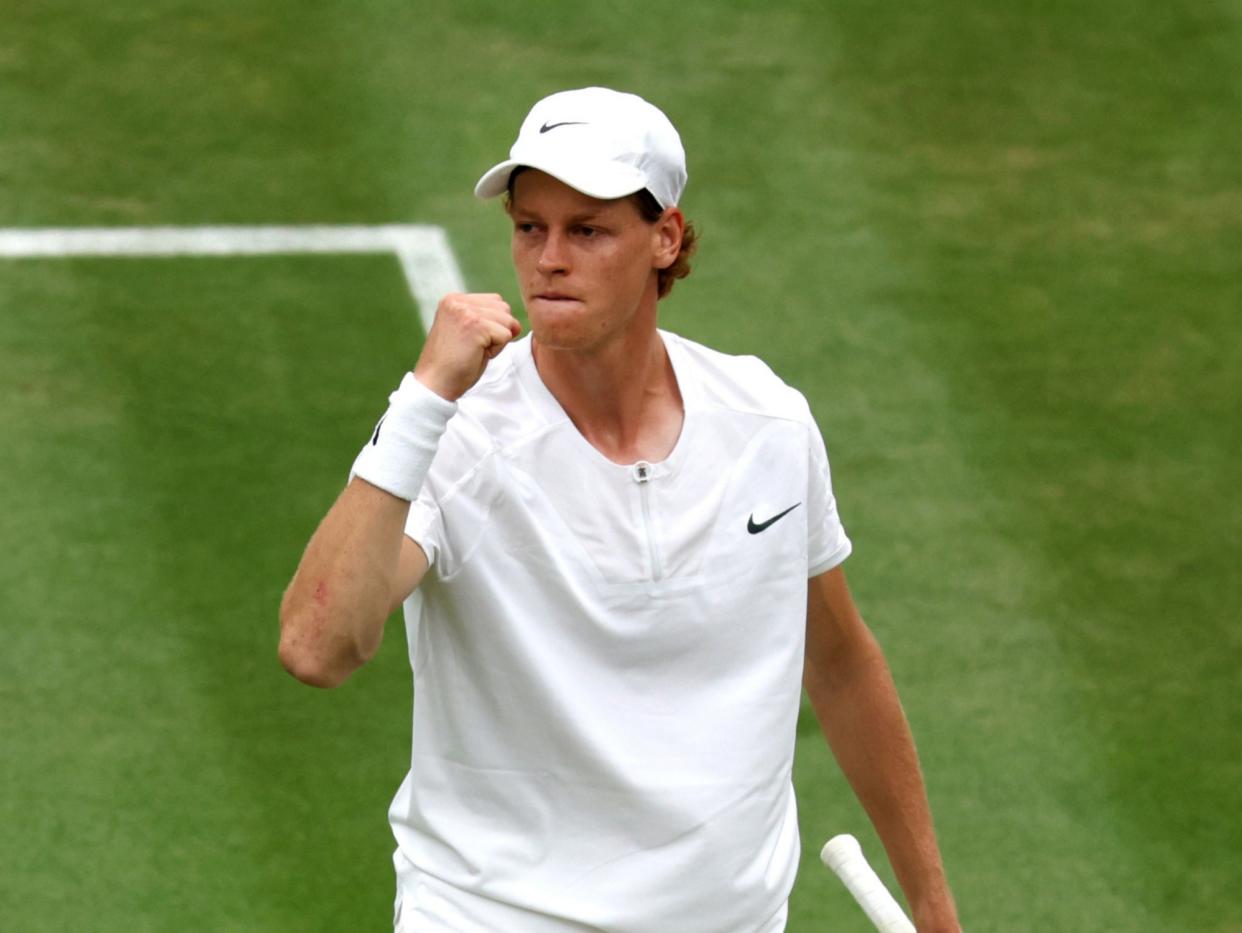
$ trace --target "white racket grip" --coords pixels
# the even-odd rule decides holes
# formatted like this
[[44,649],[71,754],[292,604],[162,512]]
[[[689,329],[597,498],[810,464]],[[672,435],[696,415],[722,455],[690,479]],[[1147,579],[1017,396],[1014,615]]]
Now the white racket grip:
[[821,861],[837,875],[878,930],[882,933],[916,933],[915,928],[866,860],[856,838],[848,834],[841,834],[830,839],[821,850]]

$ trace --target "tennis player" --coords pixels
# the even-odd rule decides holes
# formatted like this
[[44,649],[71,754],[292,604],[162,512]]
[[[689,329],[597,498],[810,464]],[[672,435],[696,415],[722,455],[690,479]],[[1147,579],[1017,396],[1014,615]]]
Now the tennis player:
[[393,803],[398,930],[464,933],[760,933],[783,930],[800,849],[791,770],[803,683],[837,759],[874,823],[922,932],[958,930],[911,736],[882,653],[855,608],[841,566],[852,548],[838,515],[824,444],[804,398],[753,357],[730,357],[658,328],[657,303],[688,270],[695,237],[678,206],[687,178],[682,141],[665,115],[641,98],[596,87],[552,94],[529,111],[508,158],[482,175],[476,195],[503,198],[512,226],[512,256],[531,331],[527,336],[498,294],[455,294],[443,299],[413,372],[405,376],[354,464],[351,480],[310,541],[282,604],[280,658],[294,676],[317,687],[338,685],[376,652],[388,614],[404,602],[416,691],[411,768]]

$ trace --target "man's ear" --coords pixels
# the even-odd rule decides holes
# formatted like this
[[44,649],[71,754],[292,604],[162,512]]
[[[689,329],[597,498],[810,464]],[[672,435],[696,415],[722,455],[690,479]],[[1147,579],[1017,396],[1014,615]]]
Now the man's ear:
[[652,266],[657,269],[666,269],[675,262],[680,251],[685,228],[685,218],[679,208],[674,206],[665,209],[654,224],[652,233],[655,244],[655,253]]

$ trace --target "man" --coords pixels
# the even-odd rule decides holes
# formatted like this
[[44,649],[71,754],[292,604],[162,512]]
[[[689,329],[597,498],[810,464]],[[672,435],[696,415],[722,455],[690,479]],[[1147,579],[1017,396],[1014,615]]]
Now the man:
[[837,516],[824,446],[804,399],[756,359],[727,357],[657,329],[657,301],[685,271],[693,237],[677,204],[687,179],[677,131],[660,111],[636,96],[590,87],[545,97],[528,114],[509,158],[482,176],[476,194],[507,197],[515,270],[532,329],[528,338],[497,294],[450,295],[442,301],[421,354],[355,463],[351,481],[314,535],[282,603],[281,659],[295,677],[319,686],[336,685],[374,654],[388,613],[405,602],[416,688],[412,767],[389,812],[397,842],[398,928],[415,931],[729,933],[782,930],[800,849],[790,774],[802,680],[838,759],[878,829],[922,931],[957,930],[910,734],[880,650],[857,614],[840,567],[851,547]]

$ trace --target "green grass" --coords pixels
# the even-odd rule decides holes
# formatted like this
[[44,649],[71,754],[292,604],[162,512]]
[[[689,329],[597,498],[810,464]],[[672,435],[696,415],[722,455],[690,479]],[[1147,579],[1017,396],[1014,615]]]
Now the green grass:
[[[515,296],[502,217],[468,195],[477,175],[506,150],[526,106],[548,91],[595,82],[631,88],[662,104],[680,128],[691,158],[686,209],[705,234],[696,270],[664,308],[666,326],[729,351],[759,353],[810,397],[828,439],[841,508],[857,548],[847,568],[865,613],[886,646],[919,741],[950,875],[969,930],[1241,930],[1242,761],[1236,737],[1242,617],[1238,311],[1242,304],[1242,7],[1238,4],[1000,4],[636,3],[609,9],[570,4],[340,2],[196,5],[152,0],[102,8],[37,0],[0,10],[0,226],[433,222],[446,226],[470,284]],[[376,662],[338,692],[313,692],[289,680],[274,660],[276,603],[309,534],[337,491],[387,392],[420,346],[415,312],[391,258],[0,261],[0,621],[0,929],[383,929],[393,890],[384,809],[406,766],[410,695],[403,640],[395,626]],[[865,929],[861,916],[814,856],[827,835],[853,830],[874,857],[880,851],[808,717],[800,730],[797,777],[806,854],[791,908],[791,932]]]
[[[20,557],[5,566],[5,758],[3,902],[7,928],[305,928],[317,917],[326,929],[348,929],[356,915],[382,919],[390,869],[384,811],[408,753],[408,679],[398,638],[368,676],[332,695],[303,689],[280,671],[273,652],[275,605],[300,551],[294,536],[306,537],[344,479],[372,405],[420,338],[395,262],[377,259],[36,262],[10,268],[1,316],[5,345],[16,350],[6,380],[4,473],[23,481],[6,485],[3,503]],[[378,718],[370,708],[378,690],[393,708]],[[338,309],[352,305],[354,326],[341,333]]]

